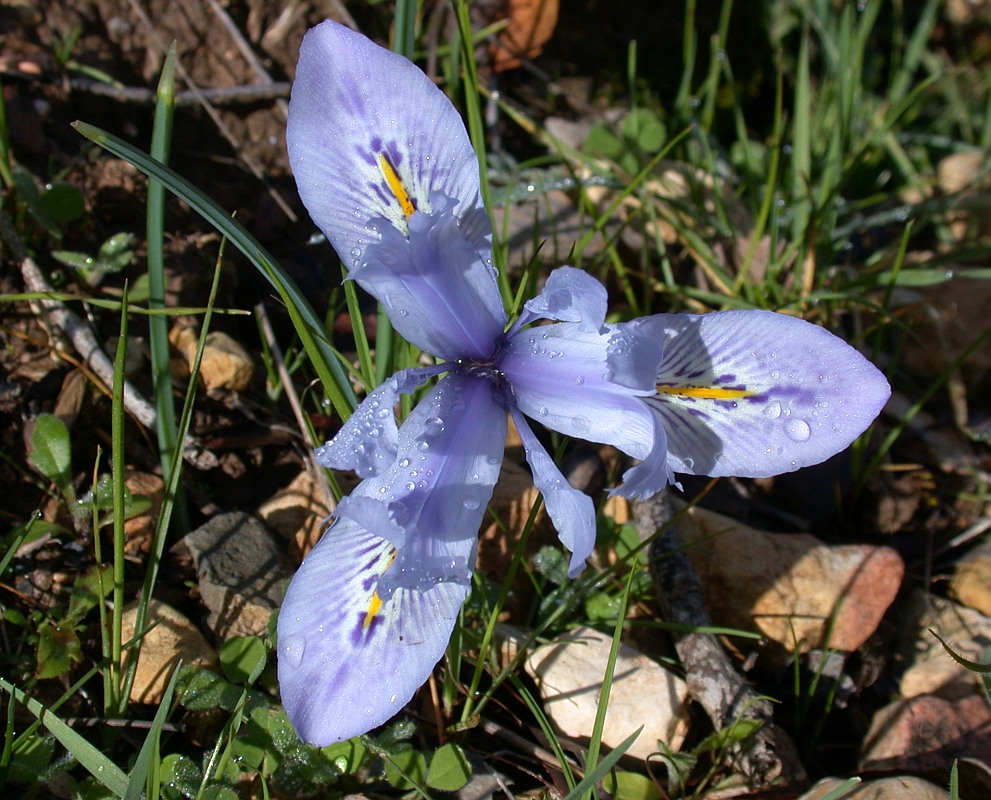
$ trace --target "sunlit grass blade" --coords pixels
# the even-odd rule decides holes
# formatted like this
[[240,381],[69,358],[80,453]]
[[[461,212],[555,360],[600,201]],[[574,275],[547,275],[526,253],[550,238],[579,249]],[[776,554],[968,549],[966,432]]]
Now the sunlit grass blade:
[[585,776],[579,784],[565,796],[564,800],[578,800],[589,795],[595,796],[595,789],[598,784],[619,761],[634,743],[642,731],[644,726],[641,726],[616,747],[591,770]]
[[122,624],[124,600],[125,560],[125,423],[124,392],[128,339],[127,287],[125,283],[120,320],[119,335],[114,364],[114,377],[111,389],[112,396],[111,465],[112,487],[113,547],[112,567],[113,571],[110,659],[109,667],[111,696],[105,699],[105,708],[115,707],[119,714],[126,710],[127,700],[120,693],[122,681]]
[[[138,600],[134,626],[135,636],[143,638],[147,617],[147,610],[158,576],[174,506],[174,499],[181,474],[179,463],[183,455],[177,449],[173,454],[163,495],[163,500],[152,538],[142,589]],[[190,368],[190,376],[178,425],[179,440],[184,441],[190,427],[205,343],[212,316],[212,308],[216,300],[219,285],[221,266],[226,240],[222,240],[218,255],[208,301],[208,307],[203,319],[196,353]],[[138,638],[137,643],[128,652],[124,684],[121,693],[122,698],[129,698],[135,677],[142,641]]]
[[[149,317],[149,345],[156,416],[156,431],[163,472],[172,461],[172,455],[179,446],[177,435],[172,381],[169,366],[170,348],[168,338],[168,319],[159,315]],[[149,291],[148,304],[151,309],[165,308],[165,273],[164,242],[165,186],[156,180],[150,180],[147,189],[146,223],[147,267]],[[150,157],[164,165],[168,164],[173,124],[176,47],[174,42],[166,54],[157,89]],[[175,500],[175,519],[178,536],[184,534],[189,528],[184,494],[180,483]]]
[[35,716],[40,722],[79,763],[103,786],[117,797],[124,797],[128,784],[127,776],[113,761],[39,702],[3,678],[0,678],[0,688],[11,694]]
[[151,776],[157,773],[157,769],[153,769],[159,759],[159,751],[162,729],[170,712],[175,689],[181,666],[181,661],[175,666],[143,744],[137,756],[128,779],[128,785],[123,800],[140,800],[141,796],[160,797],[160,789],[157,780],[151,780]]
[[123,140],[88,123],[78,121],[72,124],[79,133],[118,157],[126,160],[147,176],[160,182],[174,194],[192,207],[244,254],[274,288],[281,298],[299,337],[335,411],[345,420],[358,403],[345,372],[328,340],[322,323],[303,294],[272,256],[251,234],[216,203],[187,180]]

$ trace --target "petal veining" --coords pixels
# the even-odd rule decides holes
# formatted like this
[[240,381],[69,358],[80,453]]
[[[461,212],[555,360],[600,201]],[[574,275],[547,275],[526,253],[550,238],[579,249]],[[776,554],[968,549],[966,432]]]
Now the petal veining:
[[673,470],[700,475],[762,477],[786,472],[823,461],[848,446],[877,416],[891,392],[883,375],[855,349],[819,326],[788,316],[764,311],[729,311],[702,315],[663,315],[666,334],[663,359],[657,378],[657,395],[650,401],[664,419]]
[[413,213],[406,236],[392,227],[383,228],[381,240],[367,248],[361,261],[351,275],[363,288],[382,302],[396,330],[405,338],[423,350],[449,360],[465,357],[486,358],[492,355],[496,339],[505,327],[506,317],[492,264],[479,258],[478,251],[466,238],[454,213],[453,201],[435,196],[434,210],[431,214]]
[[571,486],[532,431],[524,416],[517,410],[513,408],[512,415],[524,447],[527,461],[531,468],[534,484],[543,497],[547,512],[557,531],[562,544],[572,553],[568,574],[573,578],[580,574],[595,545],[596,533],[595,509],[591,498]]
[[563,322],[518,331],[508,338],[495,363],[508,382],[517,407],[524,413],[547,427],[570,436],[613,445],[636,458],[646,458],[652,445],[654,425],[649,411],[641,398],[653,393],[623,386],[608,379],[607,356],[612,335],[622,326],[604,325],[600,332],[582,332],[578,323]]
[[313,220],[327,236],[349,270],[359,263],[367,246],[381,239],[381,220],[406,234],[411,209],[430,212],[432,193],[439,192],[458,201],[455,212],[459,218],[480,207],[478,162],[460,117],[445,95],[410,61],[372,43],[369,39],[330,20],[311,29],[303,39],[290,104],[287,138],[290,160],[301,196]]
[[368,731],[400,712],[443,655],[468,588],[463,583],[443,582],[416,589],[397,589],[386,599],[376,592],[377,584],[393,565],[395,550],[388,542],[347,519],[338,520],[308,556],[291,583],[278,620],[278,674],[283,704],[301,739],[321,747]]
[[[399,444],[395,460],[385,472],[363,483],[353,493],[369,499],[341,513],[355,513],[360,521],[387,520],[389,524],[379,534],[390,539],[399,551],[396,567],[387,574],[384,586],[416,587],[425,577],[459,581],[468,585],[474,564],[473,554],[480,525],[500,470],[506,434],[506,410],[493,400],[493,386],[488,380],[449,374],[415,408],[399,430]],[[377,511],[366,503],[378,504]]]

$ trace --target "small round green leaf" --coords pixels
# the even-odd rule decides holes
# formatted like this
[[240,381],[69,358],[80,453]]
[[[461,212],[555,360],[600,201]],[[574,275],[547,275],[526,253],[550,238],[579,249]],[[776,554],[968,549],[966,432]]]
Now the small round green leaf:
[[468,783],[472,773],[471,767],[463,751],[458,745],[451,743],[444,745],[438,749],[431,760],[426,781],[429,787],[442,791],[455,791],[460,789]]
[[220,652],[220,660],[225,675],[232,683],[251,685],[257,680],[266,665],[267,657],[267,649],[263,641],[255,636],[242,636],[229,638],[224,644]]

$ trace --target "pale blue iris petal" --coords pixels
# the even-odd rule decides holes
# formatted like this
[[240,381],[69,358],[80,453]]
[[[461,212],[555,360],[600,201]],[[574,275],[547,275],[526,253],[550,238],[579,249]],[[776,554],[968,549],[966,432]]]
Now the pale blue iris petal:
[[652,496],[665,488],[669,484],[677,484],[669,462],[667,439],[663,416],[655,409],[651,409],[651,416],[654,424],[652,446],[645,459],[635,466],[624,472],[622,484],[609,493],[633,499],[644,499]]
[[376,475],[393,460],[398,446],[398,431],[393,410],[401,395],[410,393],[432,376],[444,370],[442,366],[400,370],[371,392],[352,414],[332,440],[315,449],[315,461],[324,467],[355,471],[362,478]]
[[418,404],[400,429],[397,456],[386,472],[361,484],[361,494],[381,504],[382,512],[361,511],[366,515],[378,513],[405,532],[405,539],[390,532],[401,545],[396,568],[387,574],[385,586],[414,587],[438,578],[468,583],[474,564],[474,551],[478,531],[500,470],[507,429],[505,408],[493,401],[493,386],[488,380],[452,374],[447,376]]
[[596,533],[595,509],[591,498],[571,486],[532,431],[524,416],[514,408],[512,414],[524,448],[527,461],[531,468],[534,484],[543,497],[547,512],[558,533],[560,541],[572,554],[568,574],[573,578],[580,574],[595,545]]
[[648,408],[640,398],[649,393],[621,386],[607,379],[607,350],[614,326],[604,326],[602,333],[582,333],[577,323],[557,323],[518,331],[508,339],[497,360],[497,366],[509,384],[517,407],[524,413],[547,427],[570,436],[613,445],[636,458],[646,458],[653,440],[653,422]]
[[496,338],[505,329],[506,317],[492,264],[480,259],[477,250],[465,237],[453,212],[452,201],[436,197],[435,210],[430,214],[415,213],[409,220],[408,238],[393,228],[384,228],[380,242],[368,247],[360,264],[351,275],[363,288],[382,302],[394,327],[403,337],[423,350],[449,360],[465,357],[486,358],[492,356]]
[[604,323],[607,307],[607,293],[605,287],[597,280],[583,271],[569,266],[563,266],[551,272],[541,292],[535,297],[525,303],[523,311],[513,325],[512,333],[539,319],[579,323],[579,329],[584,333],[595,333]]
[[611,326],[612,333],[609,339],[606,358],[608,379],[625,387],[649,393],[655,392],[656,377],[663,357],[665,322],[661,314]]
[[[457,200],[456,216],[461,217],[480,207],[478,162],[459,114],[444,95],[413,63],[372,43],[367,38],[329,20],[308,32],[303,40],[290,102],[287,138],[290,162],[303,201],[312,218],[334,246],[348,270],[361,262],[365,248],[380,240],[384,227],[394,226],[405,234],[408,217],[387,181],[380,160],[386,156],[414,207],[423,212],[431,211],[431,196],[435,191]],[[469,238],[475,243],[485,238],[476,230]]]
[[[766,477],[824,461],[844,448],[873,422],[891,392],[883,375],[855,349],[818,326],[788,316],[762,311],[730,311],[697,316],[664,314],[667,336],[658,377],[658,395],[651,402],[664,418],[673,470],[700,475]],[[684,388],[702,387],[717,396],[691,396]]]
[[443,655],[468,588],[461,583],[440,583],[420,591],[398,589],[373,612],[377,581],[390,570],[394,551],[389,543],[345,518],[337,522],[308,556],[293,580],[280,612],[278,624],[278,671],[282,700],[290,720],[303,740],[322,747],[366,732],[398,714]]

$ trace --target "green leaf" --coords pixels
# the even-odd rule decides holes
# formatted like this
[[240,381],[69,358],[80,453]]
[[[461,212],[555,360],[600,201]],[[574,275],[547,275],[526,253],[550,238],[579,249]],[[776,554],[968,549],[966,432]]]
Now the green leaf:
[[692,751],[696,755],[710,751],[722,751],[730,746],[746,739],[762,727],[763,721],[750,718],[741,718],[733,722],[725,728],[712,734],[701,741]]
[[627,140],[633,143],[641,152],[651,154],[659,152],[663,146],[666,138],[666,129],[658,116],[653,110],[646,108],[638,108],[631,112],[624,121],[623,128],[623,133]]
[[136,759],[131,773],[129,777],[129,784],[123,800],[140,800],[144,793],[153,759],[159,757],[159,747],[161,732],[172,706],[173,697],[180,670],[176,669],[172,674],[152,723]]
[[423,754],[407,746],[406,748],[390,754],[385,757],[385,778],[393,787],[403,790],[413,789],[417,785],[422,785],[427,772],[427,763]]
[[322,748],[323,755],[343,774],[348,774],[356,772],[364,762],[367,751],[360,738],[355,738]]
[[198,764],[187,756],[182,754],[170,753],[163,758],[160,767],[161,780],[164,797],[176,800],[180,798],[192,798],[196,796],[202,779],[202,772]]
[[612,796],[614,800],[662,800],[663,796],[655,783],[645,775],[629,772],[612,772],[604,779],[603,786]]
[[587,152],[613,160],[617,159],[624,150],[624,143],[607,123],[599,123],[593,127],[585,139],[584,148]]
[[31,436],[31,444],[32,448],[29,459],[45,476],[56,484],[65,498],[70,499],[75,496],[71,483],[71,446],[68,429],[61,419],[51,414],[40,414],[36,420],[34,429]]
[[12,759],[7,777],[13,782],[31,784],[35,783],[40,775],[48,769],[55,751],[55,743],[52,736],[31,735],[19,740]]
[[264,642],[257,636],[233,637],[225,642],[220,653],[220,662],[225,675],[232,682],[250,686],[257,680],[266,665],[268,652]]
[[244,690],[230,683],[213,671],[202,668],[184,668],[181,678],[180,703],[187,709],[193,711],[208,711],[220,708],[231,712],[236,707]]
[[39,640],[37,650],[37,663],[36,676],[40,679],[53,678],[67,673],[73,664],[81,660],[81,644],[72,623],[66,620],[57,625],[47,620],[39,627]]
[[61,182],[57,182],[47,185],[39,200],[38,209],[49,219],[60,225],[64,225],[77,219],[85,213],[85,203],[81,192],[72,184]]
[[427,786],[442,791],[456,791],[467,784],[472,774],[471,767],[462,749],[456,744],[450,743],[444,745],[438,749],[431,760],[426,779]]
[[67,616],[67,620],[78,620],[100,603],[113,587],[113,569],[110,564],[94,566],[77,577],[71,594]]

